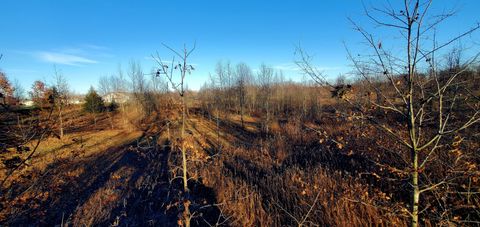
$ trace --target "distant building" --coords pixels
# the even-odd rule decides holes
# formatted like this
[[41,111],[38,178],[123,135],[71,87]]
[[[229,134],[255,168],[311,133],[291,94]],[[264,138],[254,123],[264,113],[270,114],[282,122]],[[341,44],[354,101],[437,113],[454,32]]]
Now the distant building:
[[82,104],[86,101],[84,101],[84,96],[80,95],[70,95],[69,97],[68,95],[68,99],[67,103],[70,104],[75,105]]
[[82,99],[72,99],[68,102],[71,104],[83,104],[84,102],[84,100]]
[[102,96],[103,100],[107,103],[111,103],[113,100],[117,103],[125,103],[129,101],[130,99],[130,94],[125,92],[111,92]]
[[28,107],[33,106],[35,105],[33,104],[35,104],[33,100],[22,100],[20,103],[20,104]]

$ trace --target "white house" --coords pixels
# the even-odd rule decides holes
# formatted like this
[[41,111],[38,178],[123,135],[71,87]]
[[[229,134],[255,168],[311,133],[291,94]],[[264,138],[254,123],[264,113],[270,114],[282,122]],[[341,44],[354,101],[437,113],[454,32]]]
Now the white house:
[[84,97],[79,95],[72,95],[68,97],[68,103],[70,104],[79,105],[77,104],[82,104],[86,101],[84,101]]
[[34,101],[30,100],[23,100],[19,103],[22,105],[26,106],[30,107],[28,106],[33,106],[34,105]]
[[111,92],[102,96],[103,100],[108,103],[112,102],[113,100],[117,103],[125,103],[129,101],[130,99],[130,94],[125,92]]

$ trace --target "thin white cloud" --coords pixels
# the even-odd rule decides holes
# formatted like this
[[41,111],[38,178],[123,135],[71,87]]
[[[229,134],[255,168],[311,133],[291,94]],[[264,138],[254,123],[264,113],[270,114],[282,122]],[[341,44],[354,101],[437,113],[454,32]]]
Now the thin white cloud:
[[97,50],[105,50],[109,49],[107,47],[93,44],[84,44],[80,46],[90,49]]
[[98,63],[97,61],[84,57],[76,55],[71,54],[67,54],[58,52],[53,52],[43,51],[37,53],[37,56],[40,60],[51,63],[58,64],[77,66],[85,64],[94,64]]

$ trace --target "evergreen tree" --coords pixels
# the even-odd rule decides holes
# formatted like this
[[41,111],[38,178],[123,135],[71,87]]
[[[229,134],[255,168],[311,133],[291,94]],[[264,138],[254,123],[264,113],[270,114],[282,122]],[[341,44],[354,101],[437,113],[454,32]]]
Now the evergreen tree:
[[117,110],[119,106],[115,100],[116,99],[112,99],[112,100],[107,107],[107,108],[109,112],[113,112]]
[[83,108],[86,112],[93,113],[98,113],[104,111],[105,107],[104,102],[101,96],[98,95],[98,94],[93,87],[90,87],[90,88],[86,96],[85,97],[85,102],[83,106]]

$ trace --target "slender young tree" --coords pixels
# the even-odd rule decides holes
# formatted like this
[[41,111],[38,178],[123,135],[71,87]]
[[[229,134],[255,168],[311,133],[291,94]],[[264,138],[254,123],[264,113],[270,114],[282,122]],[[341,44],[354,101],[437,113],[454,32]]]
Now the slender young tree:
[[[394,9],[394,7],[366,9],[365,13],[376,26],[394,30],[404,38],[401,49],[389,50],[382,41],[351,20],[355,30],[359,32],[372,51],[367,54],[352,55],[347,48],[348,55],[358,75],[365,81],[365,88],[378,97],[363,97],[364,102],[342,95],[341,98],[352,105],[355,110],[361,113],[361,118],[368,121],[394,140],[404,148],[392,152],[402,160],[401,165],[395,166],[375,163],[392,171],[400,176],[409,176],[411,201],[407,214],[410,218],[411,226],[419,226],[420,207],[424,205],[426,210],[433,202],[427,201],[426,204],[420,204],[422,194],[443,188],[461,176],[452,176],[455,171],[445,173],[440,179],[433,179],[428,171],[430,165],[440,161],[438,155],[442,148],[452,143],[453,135],[460,133],[480,121],[479,99],[461,88],[461,83],[457,83],[465,72],[474,64],[478,62],[479,53],[475,53],[462,64],[455,63],[455,69],[442,79],[439,68],[440,60],[435,57],[441,51],[456,41],[466,37],[480,28],[480,23],[451,39],[441,42],[436,41],[436,29],[441,22],[452,16],[452,12],[428,18],[432,0],[405,1],[400,9]],[[299,58],[296,64],[317,83],[335,88],[328,82],[323,73],[312,64],[312,58],[299,47],[296,52]],[[378,114],[398,117],[400,126],[396,129],[377,118]],[[448,209],[440,202],[444,199],[436,198],[440,208]],[[447,165],[455,165],[462,156],[458,156],[453,163],[443,163]],[[375,114],[370,111],[373,107],[380,111]],[[459,107],[465,110],[459,116]],[[383,15],[378,18],[377,13]]]
[[[183,50],[179,52],[164,44],[162,45],[174,53],[174,56],[169,64],[162,60],[158,52],[154,55],[152,57],[157,63],[159,67],[156,72],[156,76],[164,75],[170,83],[172,88],[177,92],[181,100],[181,133],[180,137],[181,142],[180,149],[182,156],[182,172],[183,188],[186,198],[184,204],[184,213],[183,217],[186,226],[189,227],[191,216],[189,208],[190,203],[188,183],[187,154],[185,143],[185,134],[186,112],[187,110],[185,98],[186,90],[185,78],[187,74],[191,74],[194,68],[189,62],[189,58],[195,49],[196,45],[189,49],[188,50],[185,44]],[[176,57],[179,57],[178,61],[176,61]]]
[[235,89],[237,94],[239,105],[240,111],[239,109],[241,120],[241,125],[243,129],[244,127],[244,115],[246,102],[247,90],[248,80],[252,78],[252,72],[250,68],[247,64],[243,63],[239,63],[237,66],[236,71],[236,80]]
[[264,114],[265,118],[263,124],[263,128],[264,132],[268,135],[269,131],[269,127],[271,115],[270,106],[272,92],[271,83],[272,85],[273,73],[273,69],[269,67],[264,64],[262,64],[257,75],[258,85],[259,85],[262,103],[262,109],[264,110]]
[[13,96],[16,100],[20,102],[21,101],[25,99],[25,91],[24,87],[23,87],[18,79],[15,79],[13,83],[14,90],[13,95]]
[[46,105],[48,100],[47,99],[47,91],[48,89],[46,85],[43,81],[38,80],[34,82],[29,93],[30,96],[35,105],[39,107],[42,107]]
[[112,92],[113,81],[107,76],[101,76],[98,82],[98,88],[100,95],[104,96],[111,92]]
[[54,79],[55,81],[54,86],[56,90],[56,95],[55,99],[56,105],[58,111],[59,129],[59,137],[63,139],[64,133],[64,124],[63,113],[64,109],[67,104],[69,97],[69,86],[67,81],[65,77],[61,72],[57,70],[56,65],[54,68]]
[[128,100],[127,100],[129,96],[127,95],[128,87],[128,83],[125,78],[124,75],[121,65],[118,66],[118,71],[117,75],[113,76],[113,74],[110,78],[111,88],[114,92],[124,95],[125,101],[124,99],[121,103],[120,101],[120,107],[122,114],[123,121],[123,125],[126,126],[127,122],[127,118],[126,113],[127,110],[126,105]]

